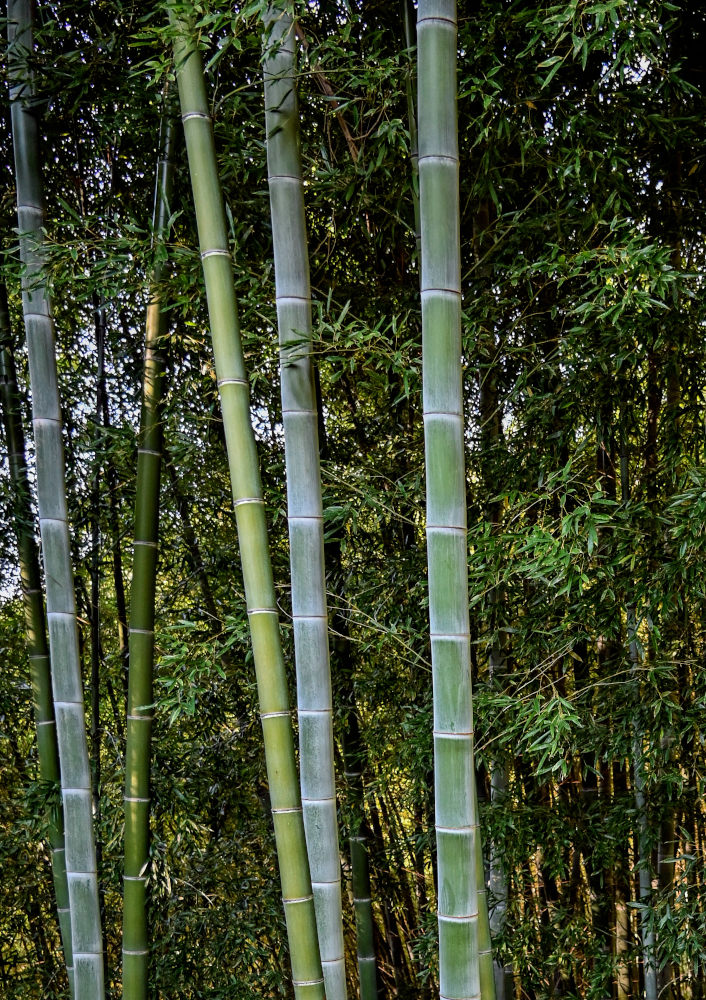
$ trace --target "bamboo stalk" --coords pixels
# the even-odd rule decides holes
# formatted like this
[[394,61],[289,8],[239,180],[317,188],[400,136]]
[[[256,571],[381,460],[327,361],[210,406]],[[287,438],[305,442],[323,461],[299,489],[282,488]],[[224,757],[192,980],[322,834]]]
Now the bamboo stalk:
[[[650,860],[649,838],[647,824],[643,740],[637,719],[633,726],[633,777],[638,829],[637,840],[640,917],[641,943],[645,1000],[657,1000],[659,991],[657,976],[655,935],[651,925],[649,909],[651,905],[652,887]],[[634,608],[628,605],[627,612],[628,640],[632,674],[636,685],[639,689],[640,656],[636,636],[636,622]]]
[[[354,693],[352,691],[346,713],[346,728],[343,744],[345,776],[348,785],[351,814],[349,845],[351,864],[351,882],[356,930],[356,953],[359,977],[360,1000],[376,1000],[379,994],[379,976],[376,957],[368,842],[371,837],[365,812],[365,803],[362,768],[364,763],[365,751],[362,743],[356,712]],[[352,678],[350,643],[347,622],[340,616],[341,629],[334,627],[335,633],[340,637],[335,641],[339,651],[339,667],[342,662],[348,664],[347,675]]]
[[413,205],[415,241],[418,261],[418,267],[421,256],[421,230],[419,200],[419,162],[417,117],[414,99],[414,53],[416,49],[416,34],[414,18],[414,8],[411,0],[402,0],[402,14],[406,52],[405,86],[408,120],[412,182],[411,192]]
[[41,182],[38,121],[33,107],[34,85],[26,63],[33,50],[31,7],[29,0],[10,0],[8,7],[8,65],[21,258],[25,268],[22,297],[28,348],[36,456],[38,505],[46,586],[46,600],[54,703],[64,811],[67,879],[70,904],[75,994],[77,1000],[101,1000],[104,994],[103,955],[87,744],[66,502],[61,416],[57,382],[53,321],[44,270],[42,186]]
[[[649,910],[652,895],[651,856],[647,818],[646,786],[644,768],[643,736],[638,719],[633,717],[633,780],[637,818],[636,846],[640,910],[639,916],[643,973],[643,989],[645,1000],[657,1000],[659,992],[657,976],[655,932],[652,928]],[[626,610],[629,655],[633,682],[637,693],[639,689],[640,652],[637,640],[637,625],[634,605],[628,603]],[[628,506],[631,496],[629,462],[625,429],[621,425],[620,441],[621,500],[624,506]]]
[[[14,492],[14,522],[18,545],[21,587],[24,607],[26,644],[30,669],[41,781],[60,787],[60,772],[55,720],[52,699],[50,663],[38,552],[34,533],[21,413],[21,407],[12,346],[12,337],[5,284],[0,284],[0,389],[11,479]],[[71,993],[73,994],[73,970],[69,900],[66,873],[63,809],[49,811],[48,835],[59,925]]]
[[[133,571],[130,600],[128,697],[126,735],[123,943],[123,997],[127,1000],[145,1000],[148,994],[149,940],[147,925],[147,893],[149,850],[151,731],[153,715],[154,628],[159,526],[159,496],[163,444],[162,403],[165,362],[162,349],[167,330],[167,317],[162,308],[160,288],[165,266],[157,262],[154,269],[146,320],[145,350],[139,435],[134,526]],[[156,241],[164,240],[168,223],[173,174],[173,125],[165,102],[162,118],[154,204],[153,231]]]
[[323,522],[316,394],[310,356],[312,327],[310,281],[295,79],[295,33],[288,5],[280,3],[270,6],[265,21],[264,85],[268,173],[274,253],[290,548],[292,611],[294,631],[300,747],[300,773],[303,816],[317,923],[318,937],[327,1000],[344,1000],[347,996],[342,918],[341,886],[333,748],[332,695],[329,656]]
[[438,853],[438,903],[441,997],[451,1000],[491,1000],[495,993],[475,783],[466,538],[466,498],[461,350],[461,316],[459,172],[456,111],[456,5],[454,0],[419,0],[417,28],[418,62],[418,123],[422,272],[423,388],[427,497],[427,544],[434,708],[436,830]]
[[269,551],[256,445],[250,420],[249,387],[243,357],[230,252],[201,57],[185,19],[171,12],[176,31],[174,50],[176,69],[198,230],[240,549],[257,682],[270,793],[296,999],[311,1000],[325,997],[296,766],[290,709]]

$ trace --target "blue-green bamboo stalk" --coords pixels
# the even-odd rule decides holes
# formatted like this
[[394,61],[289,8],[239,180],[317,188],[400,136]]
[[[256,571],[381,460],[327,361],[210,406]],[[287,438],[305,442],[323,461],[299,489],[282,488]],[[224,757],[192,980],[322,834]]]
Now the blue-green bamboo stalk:
[[332,694],[329,657],[323,522],[316,397],[310,354],[312,328],[309,265],[299,141],[294,26],[287,3],[274,3],[267,11],[264,72],[268,174],[274,253],[290,547],[291,589],[297,680],[302,808],[327,1000],[345,1000],[347,994],[342,919],[341,881],[333,752]]
[[494,1000],[495,990],[477,804],[473,743],[473,724],[468,603],[466,495],[461,348],[460,217],[456,92],[457,27],[455,0],[419,0],[417,28],[418,68],[418,128],[421,234],[421,288],[423,344],[423,391],[427,500],[426,524],[434,706],[435,787],[438,864],[438,905],[441,997],[450,1000]]
[[[14,520],[18,546],[20,575],[24,609],[26,645],[30,667],[40,775],[42,780],[60,787],[60,770],[51,685],[50,660],[38,553],[34,533],[19,392],[17,383],[6,289],[3,283],[0,287],[0,391],[11,478],[14,494]],[[65,843],[63,819],[63,808],[48,815],[48,835],[60,931],[71,992],[73,995],[73,970],[69,900],[65,864]]]
[[60,764],[65,829],[66,867],[70,906],[75,1000],[103,1000],[103,954],[90,779],[66,501],[61,416],[57,382],[53,321],[46,279],[43,243],[43,207],[38,128],[33,81],[27,64],[33,50],[31,0],[9,0],[8,13],[10,97],[21,255],[24,269],[22,298],[29,358],[39,517],[45,578],[53,693]]

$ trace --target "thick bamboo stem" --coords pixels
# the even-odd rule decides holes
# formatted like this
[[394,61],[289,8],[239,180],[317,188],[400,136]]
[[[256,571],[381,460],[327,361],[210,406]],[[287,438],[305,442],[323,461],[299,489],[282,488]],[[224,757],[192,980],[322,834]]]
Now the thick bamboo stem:
[[67,879],[70,905],[75,994],[77,1000],[100,1000],[104,996],[102,943],[89,768],[66,502],[61,416],[57,382],[53,321],[44,270],[43,234],[43,200],[40,169],[38,118],[32,105],[35,88],[26,63],[33,50],[31,4],[26,0],[9,0],[8,13],[10,95],[21,255],[25,269],[22,295],[28,348],[37,470],[38,509],[45,574],[52,680],[64,810]]
[[495,993],[475,782],[467,570],[465,457],[461,354],[460,215],[456,95],[457,26],[455,0],[419,0],[417,28],[418,64],[418,122],[422,271],[423,391],[427,496],[427,544],[434,708],[435,788],[438,863],[438,903],[441,997],[451,1000],[491,1000]]
[[230,253],[202,63],[187,22],[172,15],[176,29],[175,62],[196,215],[237,526],[258,689],[270,793],[296,1000],[322,1000],[324,988],[295,759],[289,697],[283,660],[256,445],[250,419],[249,386],[243,358]]
[[323,522],[316,395],[311,360],[311,297],[295,76],[295,36],[292,18],[286,4],[273,4],[268,11],[264,71],[268,173],[274,253],[290,548],[291,588],[297,682],[302,808],[327,1000],[346,1000],[346,987],[335,778],[333,762],[332,690],[329,657]]
[[[145,1000],[148,994],[149,938],[147,924],[147,891],[149,856],[149,838],[151,731],[153,712],[154,628],[159,524],[159,500],[163,438],[161,407],[165,366],[162,345],[167,332],[167,318],[162,306],[160,288],[164,267],[159,263],[154,268],[151,293],[147,310],[141,412],[138,446],[132,583],[130,599],[129,636],[129,664],[126,742],[123,938],[123,997],[127,1000]],[[153,230],[156,241],[163,240],[166,234],[173,177],[173,127],[166,106],[163,112],[155,191]]]
[[[38,551],[35,540],[22,424],[20,399],[16,375],[6,290],[4,284],[0,286],[0,394],[11,478],[14,492],[14,522],[18,545],[21,587],[24,607],[26,644],[30,669],[37,740],[40,778],[44,782],[60,786],[60,770],[51,685],[50,662]],[[58,917],[70,988],[73,994],[73,970],[69,900],[66,874],[63,810],[49,812],[48,834]]]

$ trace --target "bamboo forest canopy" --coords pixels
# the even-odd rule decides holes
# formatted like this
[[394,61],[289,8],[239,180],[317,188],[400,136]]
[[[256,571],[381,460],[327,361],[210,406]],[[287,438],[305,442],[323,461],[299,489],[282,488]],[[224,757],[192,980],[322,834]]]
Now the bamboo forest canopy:
[[[40,538],[35,497],[43,488],[35,360],[28,361],[22,302],[52,297],[69,522],[107,998],[294,998],[293,984],[325,979],[328,1000],[360,998],[541,1000],[547,998],[702,1000],[706,995],[706,336],[706,80],[706,15],[694,4],[645,0],[399,2],[133,4],[127,0],[36,2],[33,47],[5,49],[1,132],[0,452],[0,991],[9,1000],[69,997],[70,941],[80,961],[71,809],[64,779],[69,899],[60,904],[62,812],[57,766],[39,754],[35,722],[51,720],[51,697],[28,666],[46,658],[42,607],[27,635],[22,591],[39,590],[24,568]],[[430,515],[448,503],[434,489],[448,472],[466,515],[473,720],[463,684],[443,686],[437,625],[461,588],[433,571],[433,534],[463,531]],[[460,368],[443,385],[458,385],[457,458],[435,450],[436,348],[452,297],[460,309]],[[45,208],[31,251],[18,249],[19,125],[36,134]],[[431,168],[455,163],[452,59],[432,30],[457,6],[458,207]],[[295,677],[310,622],[327,618],[331,676]],[[249,408],[264,502],[229,421]],[[460,735],[469,754],[464,786],[433,762]],[[302,781],[303,827],[297,779],[283,798],[274,778],[295,766],[286,716],[288,690]],[[444,927],[465,890],[474,907],[467,948]],[[451,261],[460,230],[459,286],[430,282],[435,260]],[[311,875],[319,942],[302,966],[297,934],[317,940],[313,906],[300,919],[291,908],[308,895]],[[273,584],[267,582],[265,545],[249,570],[262,509],[267,523]],[[223,335],[214,300],[238,298],[238,320]],[[476,992],[455,990],[463,960],[482,977]],[[312,853],[312,831],[328,825],[330,854]],[[300,551],[295,539],[321,516],[322,530]],[[281,220],[301,195],[306,226]],[[153,668],[149,571],[156,561]],[[451,866],[448,832],[469,831]],[[284,672],[264,675],[260,657],[265,646]],[[482,959],[484,898],[493,953]],[[203,60],[204,106],[192,88]],[[334,777],[311,768],[329,755]]]

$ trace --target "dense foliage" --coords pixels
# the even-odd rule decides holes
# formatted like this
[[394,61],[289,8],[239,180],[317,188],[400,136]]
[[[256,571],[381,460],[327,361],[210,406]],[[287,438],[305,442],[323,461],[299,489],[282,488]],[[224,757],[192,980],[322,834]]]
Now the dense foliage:
[[[470,589],[479,785],[498,955],[519,998],[641,996],[641,934],[655,930],[660,997],[695,1000],[706,995],[705,792],[706,508],[704,295],[705,15],[681,2],[614,0],[539,4],[486,0],[459,4],[459,112]],[[155,253],[166,262],[162,294],[169,320],[157,629],[158,656],[150,884],[155,997],[248,999],[291,995],[245,610],[185,156],[179,145],[168,241],[151,248],[150,227],[162,93],[173,74],[167,11],[114,0],[38,7],[37,59],[51,279],[58,336],[74,558],[88,703],[110,996],[119,996],[126,633],[144,315]],[[381,994],[403,998],[430,997],[437,988],[431,696],[425,557],[419,282],[410,140],[414,55],[404,36],[404,4],[342,2],[299,6],[301,127],[313,295],[344,887],[350,875],[347,834],[367,829]],[[242,4],[236,12],[206,2],[193,5],[211,87],[217,148],[229,222],[285,647],[292,648],[285,491],[262,90],[260,4]],[[66,995],[44,835],[47,803],[57,809],[57,792],[38,781],[8,472],[1,489],[0,862],[0,982],[8,999]],[[0,134],[4,269],[19,373],[25,379],[11,149],[6,128]],[[348,972],[355,973],[353,911],[344,891]],[[640,894],[640,867],[650,874],[650,895]]]

